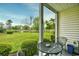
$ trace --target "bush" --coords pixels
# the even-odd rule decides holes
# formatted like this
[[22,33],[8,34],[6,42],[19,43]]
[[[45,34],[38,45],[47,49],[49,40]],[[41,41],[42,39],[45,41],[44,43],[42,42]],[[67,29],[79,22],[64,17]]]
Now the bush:
[[36,54],[37,52],[37,42],[35,41],[26,41],[22,43],[21,48],[21,49],[26,56],[32,56]]
[[43,42],[52,42],[48,39],[44,38]]
[[55,35],[51,35],[51,40],[54,44],[55,40]]
[[12,48],[10,45],[6,44],[0,44],[0,55],[4,56],[8,56]]
[[6,33],[9,34],[13,34],[13,31],[11,30],[6,30]]
[[4,33],[5,30],[4,29],[0,29],[0,33]]

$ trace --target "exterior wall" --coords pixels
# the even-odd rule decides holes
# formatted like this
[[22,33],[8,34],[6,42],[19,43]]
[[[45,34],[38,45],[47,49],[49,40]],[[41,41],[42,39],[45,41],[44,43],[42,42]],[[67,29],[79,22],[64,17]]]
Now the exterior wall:
[[78,41],[79,39],[79,6],[76,6],[66,9],[65,10],[60,12],[59,15],[59,36],[62,36],[67,38],[68,40],[68,42],[66,43],[73,44],[74,41],[77,43],[77,44],[75,44],[73,45],[78,46],[78,44],[77,39]]

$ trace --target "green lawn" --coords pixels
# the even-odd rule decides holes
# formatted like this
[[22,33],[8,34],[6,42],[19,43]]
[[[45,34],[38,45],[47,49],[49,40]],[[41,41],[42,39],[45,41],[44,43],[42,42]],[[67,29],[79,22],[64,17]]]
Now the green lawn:
[[[34,40],[38,41],[39,37],[38,38],[39,34],[37,33],[25,32],[26,33],[22,32],[24,33],[18,32],[20,33],[7,34],[0,34],[0,44],[10,44],[12,46],[12,50],[11,53],[14,52],[15,52],[20,49],[21,44],[23,41],[29,41],[27,40],[33,41]],[[50,35],[53,33],[49,33],[48,32],[44,33],[44,38],[49,39],[50,39]],[[30,42],[26,42],[28,43]]]

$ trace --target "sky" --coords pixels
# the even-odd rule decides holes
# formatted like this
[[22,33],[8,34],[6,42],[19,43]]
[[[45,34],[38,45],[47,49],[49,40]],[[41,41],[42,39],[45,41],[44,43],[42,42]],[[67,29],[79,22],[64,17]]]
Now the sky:
[[[3,3],[5,4],[0,4],[0,22],[6,23],[5,22],[7,21],[5,20],[11,19],[13,21],[13,25],[18,24],[23,24],[28,23],[29,25],[30,21],[30,15],[32,18],[33,19],[38,16],[39,16],[39,4],[32,3],[34,4],[30,3],[24,3],[26,4],[22,3],[24,4],[20,3],[12,3],[14,4],[10,3],[5,3],[7,4]],[[45,7],[44,8],[44,21],[47,20],[49,20],[51,18],[55,18],[55,14],[49,10]]]

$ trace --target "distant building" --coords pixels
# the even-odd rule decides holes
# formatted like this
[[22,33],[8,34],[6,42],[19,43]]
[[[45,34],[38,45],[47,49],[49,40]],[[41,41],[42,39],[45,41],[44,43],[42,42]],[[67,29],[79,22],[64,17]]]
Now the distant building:
[[10,29],[11,27],[11,25],[9,24],[5,24],[4,27],[6,29]]

